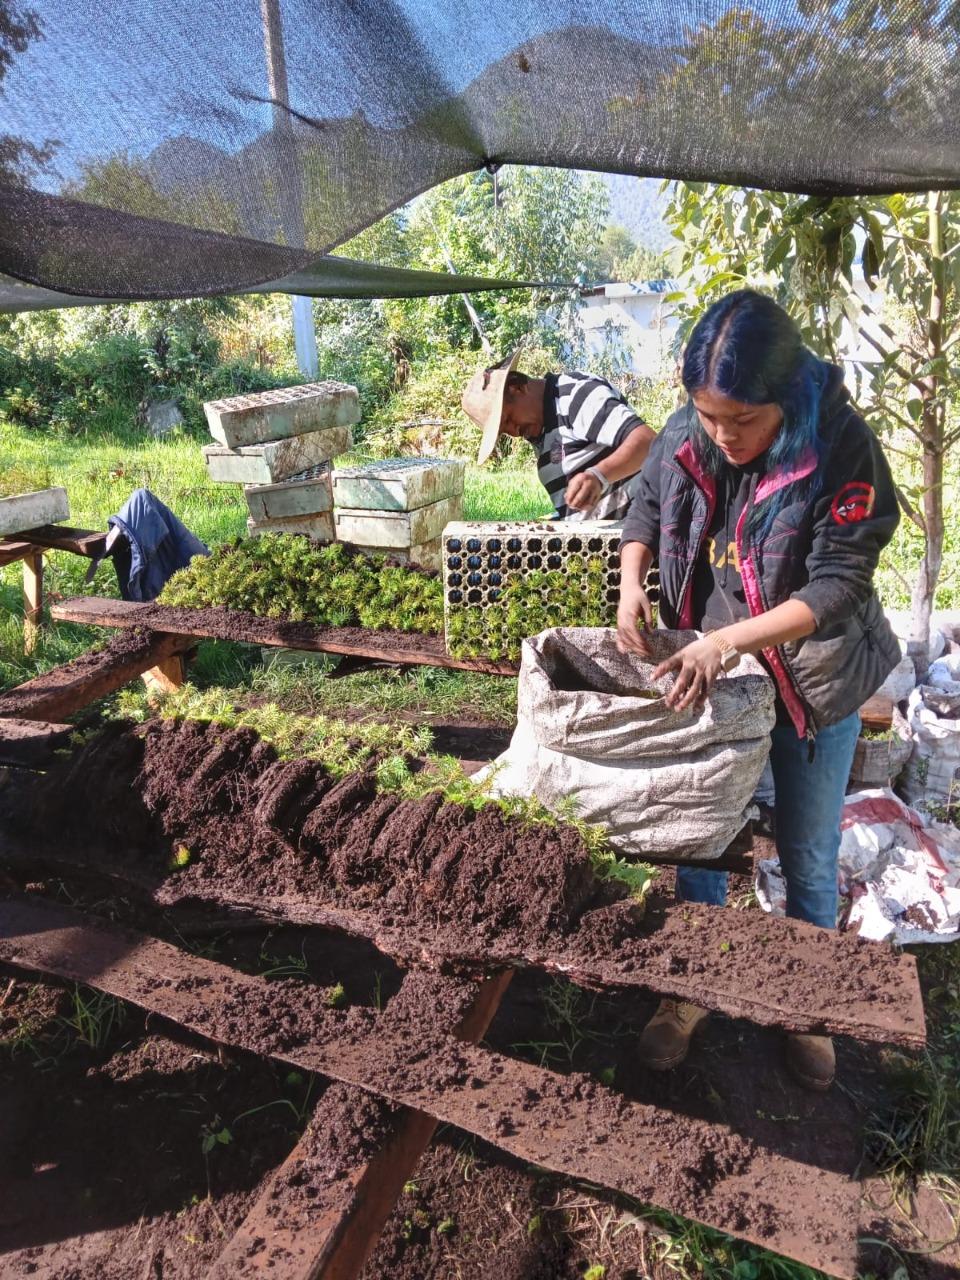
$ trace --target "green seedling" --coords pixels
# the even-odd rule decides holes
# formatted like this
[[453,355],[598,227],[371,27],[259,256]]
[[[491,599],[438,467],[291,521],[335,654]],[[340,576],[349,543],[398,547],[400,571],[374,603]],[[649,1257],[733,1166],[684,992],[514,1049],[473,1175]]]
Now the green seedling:
[[184,869],[190,864],[192,857],[191,851],[185,845],[178,845],[172,854],[168,862],[168,869],[172,871]]
[[440,579],[413,568],[386,566],[382,557],[369,557],[348,550],[339,542],[322,547],[298,536],[270,534],[252,539],[234,540],[221,545],[209,557],[197,557],[169,580],[158,601],[166,606],[194,608],[217,605],[269,617],[337,626],[356,624],[371,628],[435,634],[443,631],[443,586]]
[[328,988],[326,992],[326,1003],[332,1008],[341,1008],[345,1006],[347,1002],[346,993],[343,984],[338,982],[335,986]]
[[221,1120],[217,1117],[211,1122],[201,1127],[200,1132],[202,1155],[207,1156],[219,1146],[229,1145],[233,1139],[230,1130],[224,1126],[218,1127]]
[[91,1048],[98,1049],[106,1043],[115,1027],[121,1026],[125,1018],[126,1009],[122,1002],[105,993],[78,986],[72,992],[70,1012],[62,1018],[63,1024],[75,1032],[78,1037]]

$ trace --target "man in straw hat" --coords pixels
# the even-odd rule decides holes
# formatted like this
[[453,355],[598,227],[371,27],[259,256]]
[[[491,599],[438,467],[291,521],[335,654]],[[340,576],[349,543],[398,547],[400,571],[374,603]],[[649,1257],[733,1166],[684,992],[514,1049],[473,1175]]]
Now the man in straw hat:
[[655,433],[640,419],[616,389],[599,377],[569,371],[534,379],[516,370],[520,350],[498,365],[475,373],[462,394],[462,408],[483,430],[478,460],[481,465],[491,456],[500,434],[528,439],[537,453],[539,478],[554,505],[558,519],[621,519],[631,500],[630,480],[642,467]]

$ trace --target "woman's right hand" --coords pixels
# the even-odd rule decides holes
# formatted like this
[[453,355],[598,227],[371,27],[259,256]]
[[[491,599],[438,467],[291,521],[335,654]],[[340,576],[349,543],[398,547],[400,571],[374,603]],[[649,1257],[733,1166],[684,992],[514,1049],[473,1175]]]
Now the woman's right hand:
[[623,653],[635,653],[642,657],[650,657],[650,649],[645,633],[653,629],[653,617],[652,608],[647,594],[639,584],[628,585],[621,583],[620,598],[617,614],[617,649]]

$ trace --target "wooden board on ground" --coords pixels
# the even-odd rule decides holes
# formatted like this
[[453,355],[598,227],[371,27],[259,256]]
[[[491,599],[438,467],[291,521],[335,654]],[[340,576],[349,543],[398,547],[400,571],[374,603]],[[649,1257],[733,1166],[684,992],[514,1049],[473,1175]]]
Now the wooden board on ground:
[[[880,944],[759,913],[736,912],[741,938],[736,948],[720,949],[729,935],[728,912],[698,904],[658,902],[633,930],[621,929],[615,943],[579,945],[576,932],[539,950],[474,940],[396,920],[385,926],[374,911],[343,908],[306,895],[272,896],[259,892],[244,895],[214,880],[188,885],[161,872],[155,878],[134,869],[122,846],[110,857],[85,858],[72,843],[61,856],[15,843],[0,832],[0,863],[32,874],[87,875],[114,881],[128,897],[140,895],[167,912],[183,909],[192,914],[201,903],[233,914],[233,924],[316,926],[363,938],[403,967],[414,963],[478,974],[494,968],[531,967],[566,977],[591,990],[641,990],[694,1003],[762,1026],[846,1035],[865,1041],[922,1048],[926,1041],[924,1012],[915,959]],[[766,993],[765,982],[784,963],[792,963],[800,976],[788,1005]],[[827,979],[815,972],[817,953],[831,966],[858,975],[849,992],[823,988]],[[865,946],[884,959],[882,977],[873,978],[861,955]],[[749,955],[750,983],[744,983],[742,955]],[[232,922],[221,915],[224,929]]]
[[[258,1198],[208,1274],[207,1280],[248,1280],[267,1274],[274,1280],[350,1280],[359,1275],[401,1193],[438,1126],[434,1117],[408,1108],[394,1109],[343,1084],[330,1086],[318,1104],[305,1133],[279,1169],[264,1184]],[[459,988],[458,1023],[447,1028],[458,1038],[475,1043],[484,1036],[513,974],[509,970],[479,984],[432,975],[407,978],[382,1015],[388,1027],[422,1015],[424,981],[439,988]],[[372,1113],[381,1137],[371,1142],[350,1130],[350,1120],[364,1109]],[[309,1178],[318,1156],[328,1151],[353,1153],[330,1177],[329,1160],[325,1160],[323,1179]],[[313,1196],[290,1195],[309,1179]]]
[[0,717],[16,717],[32,720],[60,721],[121,688],[152,668],[157,667],[171,657],[192,647],[194,642],[190,637],[146,632],[140,637],[127,639],[119,650],[108,647],[96,653],[86,653],[19,686],[0,694]]
[[81,597],[64,600],[52,606],[50,615],[56,620],[119,628],[143,626],[158,631],[277,647],[353,655],[381,660],[400,665],[428,665],[503,675],[517,675],[517,665],[478,659],[457,659],[448,655],[442,636],[351,628],[323,627],[261,618],[249,613],[216,609],[190,609],[93,597]]
[[25,897],[0,903],[0,962],[91,985],[213,1041],[262,1055],[363,1088],[397,1105],[411,1107],[476,1135],[523,1161],[649,1202],[847,1280],[856,1276],[859,1184],[839,1170],[801,1163],[732,1132],[727,1127],[636,1103],[588,1078],[563,1076],[445,1036],[432,1036],[426,1056],[412,1054],[410,1028],[394,1033],[378,1017],[355,1010],[318,1012],[290,1004],[279,1011],[276,985],[133,932],[89,920],[67,908]]
[[73,725],[4,717],[0,722],[0,765],[34,768],[48,762],[56,750],[66,746],[74,730]]

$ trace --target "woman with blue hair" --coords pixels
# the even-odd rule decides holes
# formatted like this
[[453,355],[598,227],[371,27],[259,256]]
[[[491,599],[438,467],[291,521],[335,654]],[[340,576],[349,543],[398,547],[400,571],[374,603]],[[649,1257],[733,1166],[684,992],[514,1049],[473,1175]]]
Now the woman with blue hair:
[[[689,402],[670,418],[652,447],[624,526],[618,632],[620,650],[649,655],[645,634],[653,619],[642,584],[653,560],[660,562],[660,626],[698,629],[705,633],[658,667],[655,676],[676,675],[666,703],[678,711],[701,705],[721,672],[733,671],[744,653],[756,655],[776,683],[777,721],[771,736],[771,760],[776,790],[776,843],[787,887],[787,915],[822,927],[835,928],[841,808],[860,726],[859,709],[900,659],[900,649],[873,590],[873,578],[881,551],[890,539],[900,518],[892,478],[878,441],[850,403],[841,370],[805,349],[797,325],[773,300],[752,290],[738,290],[711,306],[694,329],[683,357],[682,378]],[[649,1066],[666,1070],[682,1061],[705,1011],[691,1004],[665,999],[641,1035],[640,1053]],[[835,1072],[833,1044],[827,1036],[791,1035],[787,1043],[787,1064],[799,1082],[813,1089],[828,1089]],[[680,867],[676,892],[683,900],[722,904],[727,893],[724,873]]]

